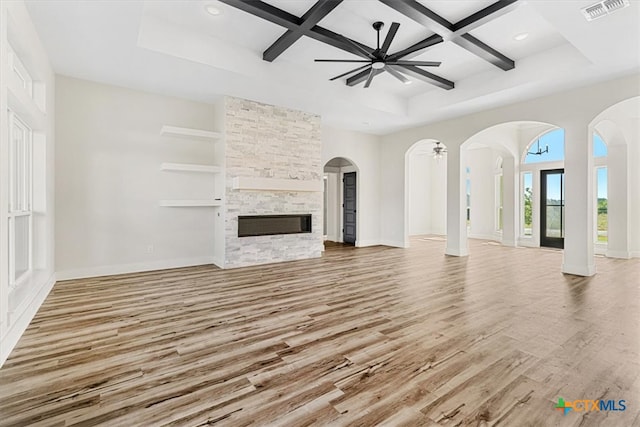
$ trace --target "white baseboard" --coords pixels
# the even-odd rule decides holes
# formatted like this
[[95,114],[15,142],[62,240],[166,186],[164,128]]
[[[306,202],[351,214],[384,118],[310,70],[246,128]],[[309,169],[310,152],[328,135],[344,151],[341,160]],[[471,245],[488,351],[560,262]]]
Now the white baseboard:
[[405,248],[409,247],[407,242],[388,240],[380,240],[378,244],[381,245],[388,246],[392,247]]
[[18,342],[20,338],[30,323],[56,282],[56,275],[52,274],[48,280],[44,282],[39,291],[35,293],[29,303],[21,307],[22,313],[16,312],[14,320],[0,344],[0,367],[2,366]]
[[574,265],[570,265],[563,263],[562,266],[562,273],[566,274],[570,274],[580,276],[588,277],[592,276],[596,274],[596,268],[595,264],[591,264],[585,267],[581,265],[579,266]]
[[630,257],[633,258],[640,258],[640,251],[634,251],[630,252]]
[[633,257],[631,252],[625,251],[607,250],[603,252],[605,253],[607,257],[614,258],[625,259],[629,259]]
[[366,240],[359,240],[356,242],[356,246],[358,247],[362,247],[375,246],[380,244],[381,243],[377,240],[370,239]]
[[496,241],[500,241],[500,238],[497,237],[493,234],[474,233],[470,233],[469,235],[468,233],[468,238],[474,239],[487,240]]
[[217,260],[212,257],[206,256],[202,257],[183,259],[175,259],[138,263],[115,265],[92,267],[59,271],[56,275],[58,281],[76,279],[132,273],[194,266],[212,264],[216,264],[216,261],[220,262],[221,260]]
[[451,248],[447,247],[445,250],[445,254],[451,256],[464,257],[469,255],[469,251],[468,248],[463,248],[459,249],[455,248]]
[[[501,242],[503,246],[512,247],[516,247],[517,245],[515,240],[502,240]],[[498,241],[500,241],[499,238]]]
[[224,266],[225,263],[223,258],[217,257],[213,257],[213,261],[212,259],[213,264],[222,269],[226,268]]

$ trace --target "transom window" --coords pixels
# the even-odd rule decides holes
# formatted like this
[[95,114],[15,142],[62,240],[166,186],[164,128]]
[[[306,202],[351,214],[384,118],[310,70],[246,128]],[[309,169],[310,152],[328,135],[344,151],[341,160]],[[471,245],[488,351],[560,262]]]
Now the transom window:
[[556,161],[564,161],[564,129],[559,128],[546,133],[534,141],[529,145],[525,158],[524,163],[536,163]]

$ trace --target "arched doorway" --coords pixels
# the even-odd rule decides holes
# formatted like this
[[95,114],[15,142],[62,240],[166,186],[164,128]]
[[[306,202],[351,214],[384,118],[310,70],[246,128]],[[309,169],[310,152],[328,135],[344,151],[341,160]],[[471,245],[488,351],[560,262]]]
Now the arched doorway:
[[324,208],[323,233],[325,241],[341,243],[358,246],[359,226],[358,198],[359,178],[358,168],[353,161],[343,157],[334,157],[324,165]]
[[405,154],[405,247],[409,247],[409,240],[410,236],[427,235],[446,236],[446,211],[447,183],[446,146],[442,143],[433,139],[424,139],[412,145]]

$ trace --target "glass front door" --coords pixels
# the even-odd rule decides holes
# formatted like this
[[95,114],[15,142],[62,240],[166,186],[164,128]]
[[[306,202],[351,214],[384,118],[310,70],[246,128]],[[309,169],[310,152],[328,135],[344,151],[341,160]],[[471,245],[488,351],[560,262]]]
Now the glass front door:
[[564,169],[556,169],[554,170],[542,170],[541,173],[541,233],[540,245],[547,247],[564,248],[565,217]]

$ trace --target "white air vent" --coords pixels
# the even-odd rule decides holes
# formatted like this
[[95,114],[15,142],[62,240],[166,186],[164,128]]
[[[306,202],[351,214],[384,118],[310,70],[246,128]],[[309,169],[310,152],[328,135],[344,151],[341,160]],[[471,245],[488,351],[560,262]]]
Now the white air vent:
[[582,11],[588,21],[591,21],[604,16],[611,13],[615,11],[629,6],[629,0],[605,0],[590,6],[582,9]]

